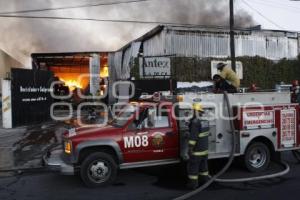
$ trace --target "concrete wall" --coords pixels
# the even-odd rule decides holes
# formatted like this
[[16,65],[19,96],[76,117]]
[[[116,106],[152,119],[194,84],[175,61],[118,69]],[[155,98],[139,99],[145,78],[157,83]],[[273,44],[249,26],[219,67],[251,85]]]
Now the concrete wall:
[[[13,67],[17,68],[24,67],[21,63],[16,60],[4,52],[5,51],[0,50],[0,80],[4,78],[6,77],[7,72],[10,72],[10,69]],[[1,80],[0,82],[0,93],[2,89],[1,82]]]

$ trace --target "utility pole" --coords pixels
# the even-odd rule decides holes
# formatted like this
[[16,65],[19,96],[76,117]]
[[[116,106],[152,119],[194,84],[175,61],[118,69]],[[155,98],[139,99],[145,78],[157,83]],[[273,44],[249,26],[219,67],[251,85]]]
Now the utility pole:
[[236,65],[235,50],[235,46],[234,29],[234,0],[229,0],[230,2],[230,45],[231,59],[231,63],[233,71],[236,71]]

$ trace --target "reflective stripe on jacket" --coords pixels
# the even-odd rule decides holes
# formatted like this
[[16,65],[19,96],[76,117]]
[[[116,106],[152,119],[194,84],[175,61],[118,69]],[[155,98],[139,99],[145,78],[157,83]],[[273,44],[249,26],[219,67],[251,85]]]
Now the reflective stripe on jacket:
[[197,156],[207,156],[208,154],[208,150],[204,150],[206,151],[194,151],[192,154],[192,155]]

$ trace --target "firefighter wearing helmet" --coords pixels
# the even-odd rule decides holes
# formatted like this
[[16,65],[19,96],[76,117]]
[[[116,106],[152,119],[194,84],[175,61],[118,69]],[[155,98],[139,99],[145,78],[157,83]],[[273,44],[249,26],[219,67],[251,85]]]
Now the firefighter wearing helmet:
[[202,105],[199,103],[193,103],[193,116],[190,122],[189,129],[189,136],[188,140],[189,146],[189,157],[187,165],[187,169],[188,179],[187,187],[190,189],[196,189],[201,183],[205,183],[209,178],[208,166],[207,162],[208,158],[208,143],[209,129],[209,125],[208,121],[201,119],[204,111]]

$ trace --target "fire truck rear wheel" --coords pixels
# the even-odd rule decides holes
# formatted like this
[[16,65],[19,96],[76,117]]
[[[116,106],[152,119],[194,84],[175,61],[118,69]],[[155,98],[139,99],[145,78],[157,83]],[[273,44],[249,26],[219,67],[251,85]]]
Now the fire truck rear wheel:
[[81,178],[87,187],[98,187],[107,185],[113,183],[113,182],[116,178],[117,174],[117,170],[118,168],[116,163],[112,156],[110,154],[102,152],[97,152],[91,154],[85,158],[81,165],[80,170],[80,174]]
[[259,142],[255,142],[251,144],[250,145],[245,152],[244,161],[245,165],[247,169],[251,172],[261,172],[267,169],[269,165],[270,161],[270,151],[268,147],[263,143]]

